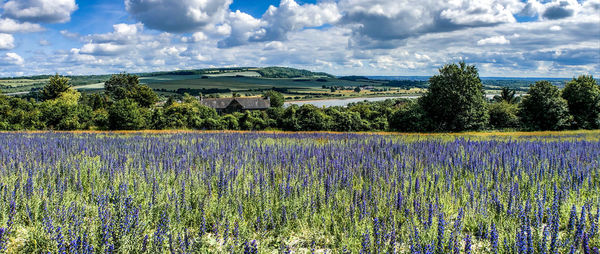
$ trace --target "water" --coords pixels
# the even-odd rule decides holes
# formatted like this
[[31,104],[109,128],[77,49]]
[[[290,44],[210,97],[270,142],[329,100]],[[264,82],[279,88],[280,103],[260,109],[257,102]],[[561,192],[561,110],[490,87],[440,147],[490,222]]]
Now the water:
[[359,98],[337,99],[313,100],[302,101],[298,101],[286,102],[283,106],[287,107],[292,104],[295,104],[301,106],[305,104],[311,104],[319,108],[323,107],[342,106],[346,106],[351,103],[367,101],[371,102],[382,101],[389,99],[400,99],[398,98],[411,99],[420,97],[416,95],[409,95],[411,96],[391,97],[363,97]]
[[[301,106],[305,104],[311,104],[319,108],[324,107],[340,106],[344,107],[351,103],[361,102],[366,101],[370,102],[383,101],[389,99],[415,99],[421,96],[419,95],[404,95],[406,96],[386,97],[362,97],[358,98],[338,99],[311,100],[301,101],[297,101],[285,102],[284,107],[288,107],[292,104],[295,104]],[[491,99],[498,94],[486,94],[486,98]],[[521,94],[516,95],[521,97]]]

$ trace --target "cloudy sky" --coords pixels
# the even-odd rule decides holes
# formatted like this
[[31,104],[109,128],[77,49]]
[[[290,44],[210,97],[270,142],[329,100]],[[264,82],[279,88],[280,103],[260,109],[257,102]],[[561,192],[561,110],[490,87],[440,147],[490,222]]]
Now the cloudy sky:
[[0,76],[14,76],[38,74],[95,74],[239,66],[288,66],[328,72],[338,75],[433,75],[442,64],[462,60],[477,65],[482,76],[570,77],[581,74],[600,76],[600,0],[114,0],[0,0]]

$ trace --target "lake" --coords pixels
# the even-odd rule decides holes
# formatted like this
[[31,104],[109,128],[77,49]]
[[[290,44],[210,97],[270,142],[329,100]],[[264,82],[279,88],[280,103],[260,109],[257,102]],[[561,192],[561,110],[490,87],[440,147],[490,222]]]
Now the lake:
[[299,101],[292,101],[284,103],[284,107],[288,107],[289,105],[294,104],[301,106],[305,104],[311,104],[319,108],[325,106],[325,107],[340,106],[346,106],[351,103],[367,101],[371,102],[382,101],[389,99],[397,99],[401,98],[410,99],[418,98],[418,95],[406,95],[408,96],[390,97],[364,97],[358,98],[336,99],[313,100]]
[[[389,99],[401,99],[399,98],[408,99],[415,99],[421,96],[419,95],[404,95],[406,96],[386,97],[363,97],[357,98],[337,99],[311,100],[299,101],[295,101],[285,102],[284,107],[288,107],[289,105],[294,104],[301,106],[305,104],[311,104],[319,108],[323,107],[342,106],[346,106],[351,103],[361,102],[366,101],[370,102],[383,101]],[[496,94],[486,94],[487,99],[492,99]],[[516,96],[521,96],[520,94]]]

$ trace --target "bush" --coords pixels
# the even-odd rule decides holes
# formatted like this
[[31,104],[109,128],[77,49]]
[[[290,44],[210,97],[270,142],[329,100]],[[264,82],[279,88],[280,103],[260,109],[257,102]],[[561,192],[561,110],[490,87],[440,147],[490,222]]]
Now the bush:
[[520,120],[518,116],[518,109],[517,105],[511,104],[503,99],[502,101],[490,104],[489,109],[489,114],[490,118],[489,123],[491,128],[497,129],[510,128],[516,128],[519,126]]
[[600,128],[600,87],[592,76],[581,75],[576,80],[575,78],[567,84],[562,93],[562,98],[567,100],[569,112],[574,118],[574,128],[595,129]]
[[560,96],[560,91],[558,88],[547,81],[539,81],[530,87],[528,94],[523,98],[519,108],[519,116],[521,117],[524,127],[529,130],[561,130],[569,127],[573,119],[571,115],[569,115],[567,101]]
[[264,95],[265,98],[269,98],[270,100],[270,106],[273,107],[283,107],[285,101],[284,97],[281,93],[274,91],[270,90],[272,91],[267,91]]
[[413,101],[408,103],[404,105],[398,110],[392,114],[389,120],[390,124],[390,128],[397,131],[408,132],[421,132],[426,131],[431,129],[431,122],[426,113],[423,109],[419,103]]
[[109,128],[112,130],[137,130],[142,129],[146,127],[146,113],[134,100],[130,99],[123,99],[115,102],[109,109]]

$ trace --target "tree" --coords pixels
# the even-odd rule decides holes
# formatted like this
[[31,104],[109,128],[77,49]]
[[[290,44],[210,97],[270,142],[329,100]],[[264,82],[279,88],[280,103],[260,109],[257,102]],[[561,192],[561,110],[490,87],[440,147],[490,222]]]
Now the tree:
[[283,107],[285,101],[284,97],[281,93],[271,90],[269,91],[268,91],[264,94],[264,98],[266,98],[270,99],[270,106],[273,107],[280,108],[278,107]]
[[389,121],[391,129],[399,131],[408,132],[422,132],[430,130],[431,126],[431,122],[426,113],[423,109],[419,103],[412,101],[404,105],[398,110],[391,115]]
[[504,101],[508,103],[513,104],[518,102],[518,98],[516,95],[516,91],[507,87],[503,87],[500,94],[493,97],[496,102],[500,102]]
[[518,113],[518,105],[512,104],[505,100],[490,104],[489,108],[489,112],[490,118],[489,123],[491,127],[496,129],[509,128],[515,128],[519,126],[519,119],[517,115]]
[[296,104],[293,104],[286,108],[285,109],[281,117],[281,127],[285,130],[292,131],[296,131],[301,130],[301,128],[298,117],[297,113],[300,107]]
[[84,104],[78,104],[81,97],[80,93],[72,89],[69,89],[62,93],[56,98],[44,101],[40,106],[42,114],[42,118],[48,128],[55,130],[69,130],[88,129],[92,124],[92,108]]
[[70,79],[60,76],[57,73],[56,75],[49,78],[49,81],[47,85],[43,88],[41,92],[42,98],[44,100],[50,100],[54,99],[58,97],[63,93],[67,91],[71,88]]
[[519,108],[519,115],[521,118],[525,128],[531,130],[559,130],[567,128],[570,124],[572,120],[572,116],[569,115],[567,101],[560,96],[560,90],[549,82],[547,81],[539,81],[530,87],[527,95],[523,98]]
[[139,84],[139,77],[135,75],[127,74],[123,73],[121,74],[112,75],[110,79],[105,82],[105,93],[115,101],[126,99],[131,99],[135,101],[138,105],[147,108],[153,106],[158,100],[158,95],[148,86]]
[[123,99],[115,102],[109,109],[109,128],[112,130],[136,130],[144,128],[146,124],[145,113],[134,100],[130,99]]
[[439,69],[439,74],[430,78],[430,85],[426,94],[420,98],[419,103],[428,116],[432,121],[435,130],[453,131],[476,130],[484,128],[488,120],[486,105],[487,105],[483,88],[478,72],[475,66],[461,62],[458,64],[449,64]]
[[239,125],[238,119],[234,116],[230,114],[226,114],[228,115],[225,115],[221,118],[222,126],[228,130],[238,130],[240,126]]
[[593,76],[583,75],[575,79],[575,78],[566,85],[562,92],[562,97],[567,101],[570,114],[574,117],[574,128],[595,129],[600,128],[600,88]]
[[329,126],[330,117],[323,113],[323,111],[313,105],[309,104],[305,104],[300,107],[296,113],[298,120],[298,124],[300,128],[299,130],[304,131],[316,131],[327,130]]
[[268,125],[268,117],[266,113],[261,111],[247,111],[243,113],[243,114],[238,120],[240,128],[244,130],[261,130],[265,129]]
[[361,89],[358,85],[354,90],[354,92],[359,93],[361,92]]
[[334,107],[330,107],[325,110],[325,112],[331,119],[331,126],[328,126],[330,130],[343,132],[350,131],[362,131],[367,130],[368,126],[368,122],[362,119],[358,112],[348,111],[344,111],[343,109]]

